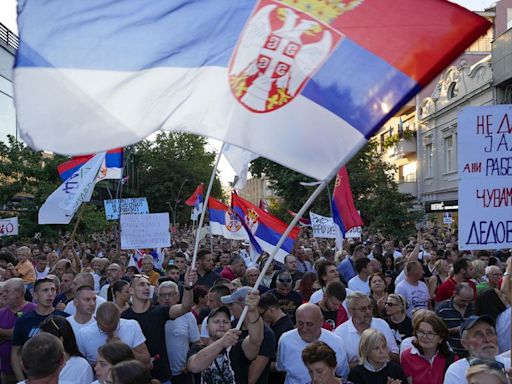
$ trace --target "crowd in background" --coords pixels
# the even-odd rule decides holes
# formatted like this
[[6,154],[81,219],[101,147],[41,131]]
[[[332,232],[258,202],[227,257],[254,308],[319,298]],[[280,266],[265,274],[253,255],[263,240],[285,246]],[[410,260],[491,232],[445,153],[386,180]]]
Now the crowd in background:
[[[191,268],[194,234],[189,228],[175,231],[171,247],[162,249],[120,250],[115,231],[98,234],[89,239],[71,239],[65,233],[59,242],[51,243],[39,238],[0,249],[0,361],[1,383],[90,383],[259,384],[353,383],[412,384],[507,383],[510,364],[512,250],[476,251],[459,251],[456,233],[435,227],[404,239],[394,239],[364,231],[361,238],[345,240],[343,249],[336,250],[332,241],[312,237],[310,229],[303,228],[292,253],[280,261],[272,261],[257,290],[253,288],[268,257],[265,253],[253,262],[249,244],[208,235],[201,240],[195,268]],[[241,327],[236,326],[245,306],[248,310]]]

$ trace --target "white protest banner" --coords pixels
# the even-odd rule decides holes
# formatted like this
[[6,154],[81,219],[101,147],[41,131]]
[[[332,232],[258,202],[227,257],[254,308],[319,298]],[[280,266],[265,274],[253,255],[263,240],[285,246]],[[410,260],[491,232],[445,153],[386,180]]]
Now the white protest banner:
[[464,108],[458,117],[458,166],[459,184],[458,188],[459,212],[459,248],[464,250],[497,249],[512,248],[512,105],[496,105],[492,106]]
[[[338,228],[331,217],[325,217],[317,214],[310,211],[310,217],[311,225],[313,229],[313,236],[323,238],[336,238],[338,233]],[[355,227],[346,232],[345,238],[357,238],[361,237],[362,231],[362,227]]]
[[13,218],[0,219],[0,237],[7,236],[11,236],[18,235],[18,218],[16,217],[11,217]]
[[144,196],[143,198],[133,198],[106,200],[104,202],[105,214],[107,220],[115,220],[119,219],[120,212],[121,210],[121,215],[136,214],[145,214],[149,213],[147,200]]
[[170,247],[170,229],[169,212],[163,213],[142,214],[128,215],[120,215],[121,237],[121,249],[140,249],[149,248]]

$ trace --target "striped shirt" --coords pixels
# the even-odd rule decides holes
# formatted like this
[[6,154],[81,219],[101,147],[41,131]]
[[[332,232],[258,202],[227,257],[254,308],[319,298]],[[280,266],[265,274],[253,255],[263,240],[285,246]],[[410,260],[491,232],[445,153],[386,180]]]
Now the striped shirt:
[[[454,308],[453,297],[452,299],[446,300],[437,305],[436,312],[439,317],[444,320],[446,324],[449,329],[454,328],[459,326],[470,316],[474,314],[474,307],[472,302],[467,308],[463,316],[458,310]],[[463,358],[468,356],[468,351],[462,347],[460,340],[460,333],[450,333],[449,345],[459,357]]]

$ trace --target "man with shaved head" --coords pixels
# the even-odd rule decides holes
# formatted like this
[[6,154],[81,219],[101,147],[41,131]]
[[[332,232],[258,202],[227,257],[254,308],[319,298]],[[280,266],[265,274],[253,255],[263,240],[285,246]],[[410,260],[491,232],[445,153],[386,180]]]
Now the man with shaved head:
[[81,352],[91,365],[96,364],[97,355],[97,351],[100,346],[116,341],[122,341],[131,347],[136,359],[140,361],[148,367],[150,363],[150,355],[145,343],[146,339],[137,321],[119,318],[121,314],[117,305],[112,302],[105,302],[99,306],[96,315],[96,322],[88,325],[80,329],[77,335],[77,340],[78,346]]
[[[72,287],[73,293],[73,297],[75,296],[78,289],[83,286],[87,286],[94,289],[94,278],[91,273],[87,272],[82,272],[77,274],[73,280]],[[76,315],[76,310],[75,301],[71,299],[68,303],[65,308],[65,312],[71,315]],[[96,295],[96,311],[100,305],[107,301],[100,296]]]
[[296,312],[296,318],[297,328],[284,333],[279,340],[276,367],[277,371],[282,371],[286,373],[285,384],[305,384],[310,382],[310,377],[307,369],[301,358],[303,349],[309,344],[318,340],[322,341],[329,345],[336,353],[337,365],[336,371],[337,375],[346,378],[349,372],[347,357],[344,345],[344,341],[333,333],[321,328],[324,320],[321,310],[317,305],[310,303],[300,305]]
[[111,286],[117,281],[121,279],[123,276],[123,270],[120,265],[116,263],[112,263],[106,268],[107,276],[108,283],[103,285],[100,290],[99,294],[103,299],[107,300],[108,298],[108,291],[110,287]]

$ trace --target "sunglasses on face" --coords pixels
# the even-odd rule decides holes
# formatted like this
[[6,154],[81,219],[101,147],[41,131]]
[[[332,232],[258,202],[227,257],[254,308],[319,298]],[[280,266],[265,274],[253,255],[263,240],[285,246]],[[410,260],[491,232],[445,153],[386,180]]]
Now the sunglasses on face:
[[278,279],[278,282],[285,284],[284,283],[290,284],[292,281],[291,277],[290,279]]

